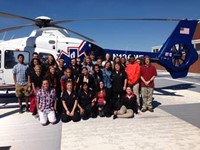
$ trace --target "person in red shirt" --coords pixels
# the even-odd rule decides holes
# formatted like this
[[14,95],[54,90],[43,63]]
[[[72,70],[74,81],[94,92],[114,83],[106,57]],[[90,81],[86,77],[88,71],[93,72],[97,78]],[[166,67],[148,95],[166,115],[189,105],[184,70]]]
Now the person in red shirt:
[[106,114],[104,114],[105,111],[106,99],[105,100],[106,96],[106,91],[104,86],[104,82],[103,81],[99,81],[99,89],[97,93],[97,104],[99,116],[102,117]]
[[142,110],[140,111],[144,112],[148,110],[151,112],[153,112],[152,103],[152,98],[154,86],[154,80],[157,75],[157,72],[155,66],[152,65],[150,59],[150,57],[149,56],[145,56],[144,59],[145,64],[141,67],[141,90],[143,102]]

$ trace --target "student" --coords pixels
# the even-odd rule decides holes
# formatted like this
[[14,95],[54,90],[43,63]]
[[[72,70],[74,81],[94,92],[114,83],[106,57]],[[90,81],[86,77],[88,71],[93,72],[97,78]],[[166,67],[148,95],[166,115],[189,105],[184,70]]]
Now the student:
[[64,66],[65,62],[64,59],[59,59],[58,64],[58,68],[56,70],[56,84],[57,82],[56,87],[56,91],[58,100],[57,101],[57,110],[59,114],[62,113],[62,108],[63,110],[62,106],[61,95],[62,90],[61,92],[61,84],[60,80],[61,78],[64,74],[65,67]]
[[50,84],[48,80],[44,79],[42,82],[42,88],[38,90],[36,97],[37,107],[38,112],[39,116],[40,123],[44,126],[47,125],[48,121],[53,124],[57,123],[56,122],[56,117],[55,113],[56,109],[56,104],[57,100],[56,97],[56,93],[55,89],[51,88],[50,89]]
[[50,81],[50,87],[52,88],[56,88],[57,84],[57,80],[54,66],[49,66],[49,67],[45,76],[45,80],[46,79]]
[[136,95],[132,92],[132,89],[129,85],[126,89],[126,96],[125,94],[122,98],[122,103],[121,107],[118,111],[114,111],[113,119],[120,118],[130,118],[134,117],[134,113],[136,113],[137,115],[138,111],[137,104],[137,99]]
[[89,56],[85,56],[85,58],[84,58],[82,67],[86,67],[88,71],[88,73],[92,75],[93,71],[93,64],[91,58]]
[[75,82],[70,68],[66,68],[64,72],[64,74],[61,78],[60,80],[61,90],[62,92],[66,90],[65,87],[66,89],[66,84],[68,81]]
[[127,74],[127,79],[128,79],[127,81],[129,86],[133,87],[134,94],[137,96],[137,102],[139,107],[140,105],[139,90],[140,73],[140,65],[136,62],[135,57],[134,55],[131,55],[129,59],[129,63],[130,62],[127,66],[125,70]]
[[23,94],[26,98],[26,111],[29,111],[28,105],[29,101],[29,92],[28,88],[29,90],[28,84],[27,73],[28,65],[25,65],[24,62],[24,56],[23,54],[19,54],[17,58],[18,58],[18,64],[16,64],[13,68],[13,77],[15,85],[16,91],[16,96],[18,99],[20,110],[19,108],[19,113],[23,113],[22,100],[22,99]]
[[32,115],[36,115],[37,114],[36,101],[36,95],[39,89],[41,89],[43,78],[41,72],[41,67],[40,65],[36,65],[34,68],[34,73],[31,74],[31,78],[32,94],[30,96],[30,112],[32,112]]
[[[28,67],[28,69],[27,68],[28,80],[30,84],[30,78],[31,78],[31,74],[33,74],[34,73],[34,68],[36,65],[39,65],[42,66],[41,61],[38,58],[34,58],[31,60],[31,63],[30,66]],[[41,68],[41,69],[43,69]],[[43,73],[43,72],[42,72]],[[43,74],[42,75],[43,75]]]
[[101,81],[99,83],[99,89],[97,93],[97,97],[96,100],[97,98],[96,102],[97,100],[98,113],[100,117],[106,116],[105,115],[105,110],[106,106],[105,108],[106,104],[106,92],[105,88],[104,83],[105,82]]
[[84,120],[86,120],[91,117],[94,118],[96,117],[96,104],[94,94],[95,93],[90,90],[89,89],[88,83],[84,82],[82,86],[81,92],[80,93],[78,105],[80,112],[81,118]]
[[112,60],[111,62],[111,57],[109,53],[106,53],[105,56],[105,60],[102,62],[102,66],[105,66],[106,62],[110,62],[112,66],[113,64]]
[[61,117],[62,122],[68,122],[72,120],[75,122],[80,121],[81,117],[80,118],[80,114],[78,110],[78,97],[76,93],[76,92],[73,91],[73,86],[71,81],[67,81],[69,82],[66,82],[66,89],[63,93],[62,96],[61,100],[62,98],[63,109],[64,107]]
[[98,84],[100,80],[101,82],[103,79],[102,71],[99,66],[100,65],[96,64],[93,66],[93,75],[95,88],[95,92],[98,88]]
[[114,70],[111,76],[112,82],[113,89],[112,87],[113,94],[112,92],[113,96],[113,97],[111,101],[111,108],[114,110],[119,109],[119,105],[121,98],[124,94],[126,89],[127,83],[127,76],[125,72],[126,71],[123,71],[120,64],[118,63],[117,62],[114,66]]
[[103,69],[102,70],[103,79],[105,86],[107,95],[106,93],[106,96],[107,104],[110,105],[110,102],[112,98],[112,87],[111,78],[112,70],[112,66],[111,62],[107,61],[109,62],[106,62]]
[[39,54],[37,52],[33,52],[32,57],[32,59],[37,58],[38,59],[39,58]]
[[83,84],[83,82],[89,83],[88,84],[90,90],[95,90],[95,85],[93,76],[90,74],[89,73],[87,67],[82,67],[82,72],[79,76],[77,80],[77,91],[81,92],[80,91],[81,88]]
[[154,67],[151,63],[150,57],[149,56],[145,56],[144,60],[145,64],[141,67],[141,90],[143,102],[142,110],[140,111],[144,112],[148,110],[151,112],[153,112],[152,102],[152,98],[154,87],[154,80],[157,75],[157,72],[155,66]]
[[48,56],[46,62],[42,63],[44,64],[43,67],[44,72],[47,72],[49,67],[49,66],[53,66],[56,70],[58,67],[58,65],[53,55],[52,54],[48,54]]
[[72,58],[68,67],[71,69],[72,75],[75,80],[77,80],[78,77],[81,72],[81,68],[78,67],[77,63],[75,58]]

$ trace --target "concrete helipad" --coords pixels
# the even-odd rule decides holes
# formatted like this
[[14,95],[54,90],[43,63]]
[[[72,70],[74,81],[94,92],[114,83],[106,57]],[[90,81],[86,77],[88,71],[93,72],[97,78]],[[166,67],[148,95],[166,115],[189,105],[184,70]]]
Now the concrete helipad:
[[[57,149],[68,150],[113,150],[190,150],[188,149],[196,150],[200,150],[200,129],[198,125],[200,121],[200,110],[198,106],[200,106],[200,93],[195,90],[175,88],[166,88],[168,84],[160,84],[165,82],[168,83],[172,80],[163,79],[160,75],[156,80],[156,84],[158,85],[158,90],[155,90],[154,97],[154,104],[155,108],[153,113],[147,112],[138,114],[132,119],[118,119],[114,120],[112,118],[102,118],[90,119],[86,121],[63,123],[59,122],[55,125],[49,125],[44,127],[40,125],[38,120],[29,113],[18,114],[17,109],[17,103],[14,102],[10,103],[0,103],[0,147],[7,146],[11,146],[10,150],[59,150]],[[173,81],[173,85],[177,85],[179,81]],[[193,84],[193,85],[197,86],[199,85]]]

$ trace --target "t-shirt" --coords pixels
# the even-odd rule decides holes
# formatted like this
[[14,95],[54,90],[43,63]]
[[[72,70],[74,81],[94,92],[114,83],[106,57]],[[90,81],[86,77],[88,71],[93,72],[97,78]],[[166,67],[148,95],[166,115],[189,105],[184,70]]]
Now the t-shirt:
[[116,73],[118,72],[113,72],[111,76],[112,82],[113,91],[115,92],[119,92],[123,91],[124,81],[127,77],[126,73],[123,71],[120,72]]
[[39,76],[35,74],[35,72],[31,74],[31,83],[34,83],[36,89],[37,88],[41,88],[42,82],[43,79],[41,75]]
[[89,90],[87,93],[83,91],[80,93],[79,104],[82,105],[80,106],[84,108],[88,105],[92,103],[91,102],[94,97],[92,93],[93,92]]
[[77,94],[75,92],[71,92],[70,94],[66,91],[64,91],[62,97],[62,101],[64,101],[66,105],[70,112],[72,110],[74,106],[75,100],[78,100]]

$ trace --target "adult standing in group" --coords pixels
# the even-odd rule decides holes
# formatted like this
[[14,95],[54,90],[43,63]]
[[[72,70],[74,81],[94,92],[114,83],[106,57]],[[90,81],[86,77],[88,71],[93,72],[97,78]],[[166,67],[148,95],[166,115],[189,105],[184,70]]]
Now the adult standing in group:
[[18,64],[16,64],[13,68],[13,77],[15,85],[16,91],[16,96],[18,99],[20,110],[19,108],[19,113],[22,113],[23,112],[22,101],[23,94],[26,98],[26,111],[29,111],[28,105],[29,101],[29,95],[28,86],[28,82],[27,73],[28,65],[24,64],[24,56],[23,54],[19,54],[17,58],[18,58]]
[[129,59],[129,63],[126,68],[125,70],[127,74],[128,84],[129,87],[130,85],[133,89],[134,94],[136,95],[137,99],[138,109],[140,106],[139,90],[139,86],[140,72],[140,66],[135,60],[135,56],[133,55],[131,55]]
[[144,60],[145,64],[141,67],[141,90],[143,102],[142,110],[140,111],[145,112],[146,110],[150,110],[148,111],[153,112],[152,102],[152,98],[154,86],[154,80],[157,75],[157,72],[155,66],[152,65],[150,59],[150,57],[149,56],[145,56]]

